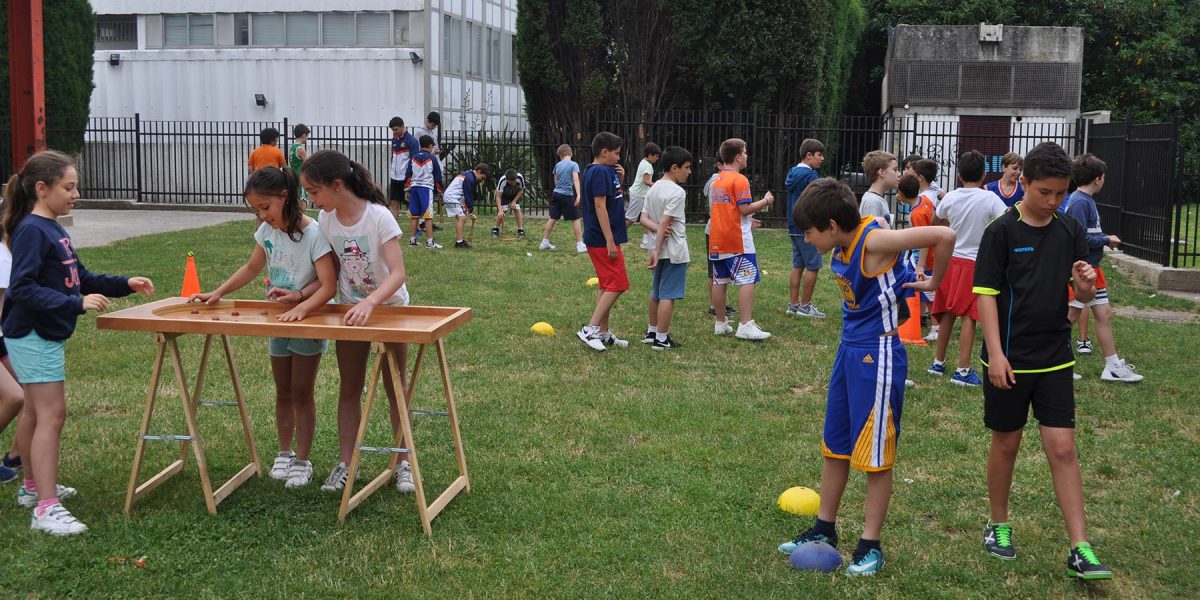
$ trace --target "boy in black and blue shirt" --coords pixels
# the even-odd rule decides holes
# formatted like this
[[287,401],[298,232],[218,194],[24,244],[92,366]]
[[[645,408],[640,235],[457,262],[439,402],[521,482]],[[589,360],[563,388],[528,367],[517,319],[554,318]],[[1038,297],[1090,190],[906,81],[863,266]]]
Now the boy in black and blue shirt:
[[1030,406],[1039,422],[1042,444],[1052,472],[1055,491],[1067,528],[1071,546],[1067,561],[1068,575],[1088,580],[1112,578],[1112,571],[1101,563],[1087,541],[1082,482],[1075,442],[1075,406],[1072,375],[1074,359],[1070,344],[1070,325],[1067,319],[1067,285],[1072,283],[1076,299],[1085,302],[1094,298],[1096,273],[1087,260],[1087,248],[1083,228],[1075,221],[1057,213],[1070,182],[1070,161],[1060,146],[1049,142],[1040,144],[1025,157],[1022,181],[1026,197],[987,226],[980,243],[974,275],[974,287],[984,339],[981,361],[988,371],[984,383],[984,424],[992,431],[987,467],[987,476],[991,514],[984,536],[984,547],[994,556],[1009,561],[1016,558],[1012,527],[1008,522],[1008,503],[1016,459]]

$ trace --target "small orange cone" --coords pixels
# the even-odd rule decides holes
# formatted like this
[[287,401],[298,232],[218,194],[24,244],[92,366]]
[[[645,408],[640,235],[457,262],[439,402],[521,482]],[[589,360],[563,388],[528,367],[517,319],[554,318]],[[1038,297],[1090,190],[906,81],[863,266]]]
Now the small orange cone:
[[181,297],[187,298],[194,294],[201,293],[199,280],[193,254],[192,252],[188,252],[181,294]]
[[903,343],[917,346],[928,346],[927,342],[924,340],[921,331],[920,302],[918,292],[907,299],[910,316],[910,318],[899,327],[899,334],[900,338]]

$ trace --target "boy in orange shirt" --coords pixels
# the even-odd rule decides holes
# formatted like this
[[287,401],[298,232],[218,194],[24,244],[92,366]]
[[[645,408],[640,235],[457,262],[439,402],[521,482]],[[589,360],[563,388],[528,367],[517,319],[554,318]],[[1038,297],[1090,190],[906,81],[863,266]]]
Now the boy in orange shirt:
[[[903,175],[898,184],[898,200],[910,206],[910,227],[931,226],[935,206],[927,194],[923,193],[928,185],[920,176]],[[931,247],[910,253],[910,260],[916,272],[931,276],[934,262],[934,249]],[[922,326],[927,320],[935,295],[934,291],[920,292],[921,316]],[[939,325],[934,324],[928,339],[935,341]]]
[[279,131],[272,127],[266,127],[260,133],[260,139],[261,145],[250,154],[247,161],[250,174],[266,166],[274,166],[280,169],[287,164],[283,151],[277,145],[280,135]]
[[755,285],[760,278],[752,232],[754,213],[773,203],[773,195],[768,191],[762,200],[753,201],[748,179],[740,173],[748,164],[747,142],[734,138],[723,142],[718,152],[723,166],[712,186],[710,198],[710,231],[708,252],[713,268],[712,306],[716,307],[714,333],[722,335],[735,332],[726,319],[727,285],[731,283],[739,288],[740,324],[734,337],[759,342],[770,337],[770,333],[761,330],[753,319],[753,304]]

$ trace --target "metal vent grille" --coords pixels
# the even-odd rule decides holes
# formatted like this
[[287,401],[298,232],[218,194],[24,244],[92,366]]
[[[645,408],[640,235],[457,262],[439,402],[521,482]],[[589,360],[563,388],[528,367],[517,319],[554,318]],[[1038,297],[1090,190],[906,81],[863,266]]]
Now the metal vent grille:
[[929,105],[955,107],[1078,109],[1081,83],[1081,65],[1074,63],[931,61],[894,60],[889,71],[889,98],[892,105]]

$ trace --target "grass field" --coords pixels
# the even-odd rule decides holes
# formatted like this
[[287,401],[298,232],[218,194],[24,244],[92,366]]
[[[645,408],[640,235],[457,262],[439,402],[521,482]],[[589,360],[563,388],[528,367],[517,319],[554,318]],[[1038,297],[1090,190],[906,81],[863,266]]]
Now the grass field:
[[[597,355],[573,336],[594,306],[590,262],[571,251],[537,252],[537,240],[491,239],[483,223],[477,249],[405,252],[413,303],[473,307],[473,321],[447,339],[472,484],[435,522],[432,540],[421,532],[413,501],[385,488],[340,525],[336,521],[337,498],[317,490],[336,458],[335,417],[337,374],[332,351],[324,360],[318,382],[318,429],[313,455],[317,481],[294,492],[265,477],[245,484],[211,516],[205,512],[194,465],[137,505],[131,518],[120,513],[153,350],[149,334],[97,331],[92,316],[84,317],[67,348],[69,412],[63,443],[62,480],[82,493],[67,506],[92,529],[78,538],[56,539],[28,531],[28,513],[10,500],[0,524],[5,569],[0,584],[1,597],[533,597],[1184,598],[1200,596],[1192,530],[1200,519],[1200,411],[1197,405],[1200,324],[1166,324],[1119,318],[1116,323],[1119,348],[1147,379],[1136,387],[1101,383],[1099,354],[1082,357],[1077,391],[1079,441],[1093,545],[1117,573],[1115,581],[1087,586],[1065,578],[1066,537],[1033,427],[1018,461],[1012,511],[1020,557],[1015,563],[990,559],[981,548],[981,531],[987,517],[981,394],[926,375],[931,349],[912,348],[910,376],[918,385],[907,393],[892,508],[883,535],[888,564],[879,577],[860,579],[795,572],[774,548],[810,523],[777,510],[775,496],[793,484],[819,488],[819,447],[825,388],[840,326],[837,289],[823,270],[816,303],[832,317],[809,321],[784,315],[790,254],[784,232],[756,233],[764,275],[756,318],[774,337],[760,345],[713,337],[704,294],[703,262],[693,263],[672,334],[684,348],[659,354],[640,344]],[[149,236],[79,253],[91,270],[152,276],[162,298],[180,290],[185,252],[195,250],[204,289],[212,289],[247,258],[253,243],[249,223],[240,222],[185,233]],[[263,339],[234,340],[261,457],[268,463],[276,448],[272,387]],[[235,414],[204,408],[200,420],[214,477],[231,476],[244,456]],[[435,417],[416,417],[426,488],[441,490],[454,476],[448,426]],[[617,303],[613,329],[634,341],[643,332],[649,277],[641,250],[627,246],[633,290]],[[838,525],[845,557],[861,531],[865,477],[853,474]],[[1193,304],[1153,294],[1114,274],[1114,302],[1193,312]],[[163,414],[151,429],[170,434],[183,431],[177,397],[164,381]],[[437,408],[442,390],[429,377],[416,390],[417,407]],[[166,464],[178,448],[151,444],[147,456],[149,473]],[[208,379],[208,398],[229,398],[219,367]],[[388,436],[384,409],[376,413],[370,438],[381,445]],[[535,321],[548,321],[559,330],[552,338],[528,332]],[[702,257],[700,229],[689,229],[694,257]],[[108,559],[147,556],[145,569]],[[185,339],[185,351],[194,362],[199,339]],[[254,284],[237,297],[256,297],[262,290]],[[567,229],[558,227],[558,243],[567,249]],[[384,458],[370,457],[367,471],[376,470]],[[115,301],[114,310],[145,300]]]

